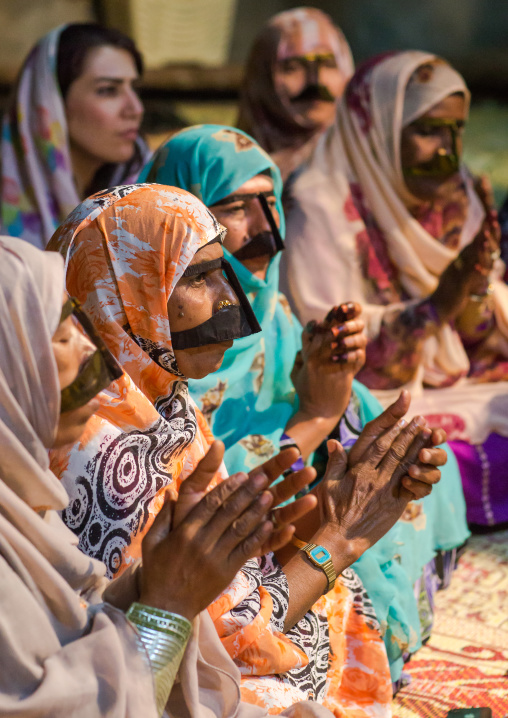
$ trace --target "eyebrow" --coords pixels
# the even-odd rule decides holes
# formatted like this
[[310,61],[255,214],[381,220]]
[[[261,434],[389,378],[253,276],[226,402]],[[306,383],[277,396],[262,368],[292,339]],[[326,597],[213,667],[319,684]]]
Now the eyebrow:
[[205,260],[205,261],[189,265],[183,273],[182,277],[188,277],[192,276],[217,269],[222,267],[224,257],[220,257],[212,260]]
[[233,194],[211,205],[213,207],[230,204],[240,201],[249,201],[258,198],[261,194],[267,198],[275,198],[275,193],[274,189],[269,191],[255,193]]
[[110,82],[116,84],[120,84],[124,82],[128,78],[107,77],[99,77],[94,80],[96,83],[103,82]]

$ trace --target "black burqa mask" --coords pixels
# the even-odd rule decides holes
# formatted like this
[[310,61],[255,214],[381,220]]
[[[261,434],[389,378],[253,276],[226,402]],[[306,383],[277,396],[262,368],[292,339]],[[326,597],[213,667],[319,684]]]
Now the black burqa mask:
[[238,299],[239,304],[229,304],[212,315],[210,319],[191,329],[171,333],[173,350],[183,350],[242,338],[260,332],[261,328],[247,297],[233,269],[228,261],[222,257],[209,261],[191,265],[184,271],[183,276],[189,277],[221,267]]
[[[276,223],[275,219],[268,203],[268,197],[274,196],[271,191],[259,193],[243,194],[237,198],[246,201],[258,199],[264,214],[270,227],[270,231],[266,231],[258,233],[239,249],[232,255],[240,261],[255,258],[261,256],[267,256],[272,257],[284,249],[285,245]],[[234,195],[215,203],[214,207],[229,204],[235,201]]]

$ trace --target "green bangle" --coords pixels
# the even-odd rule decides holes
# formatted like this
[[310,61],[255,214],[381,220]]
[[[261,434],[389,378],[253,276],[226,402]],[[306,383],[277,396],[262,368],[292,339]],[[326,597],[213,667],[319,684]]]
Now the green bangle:
[[134,602],[127,612],[126,617],[137,629],[138,648],[148,662],[154,678],[156,704],[160,715],[162,715],[179,668],[192,627],[190,621],[179,615]]
[[179,636],[186,642],[189,637],[192,625],[187,619],[179,615],[164,610],[151,607],[135,602],[130,607],[127,613],[127,618],[137,626],[174,636]]

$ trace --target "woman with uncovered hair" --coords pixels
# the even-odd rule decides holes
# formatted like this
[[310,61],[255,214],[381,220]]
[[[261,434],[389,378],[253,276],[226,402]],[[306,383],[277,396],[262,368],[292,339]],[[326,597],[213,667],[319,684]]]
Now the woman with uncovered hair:
[[498,278],[504,269],[498,264],[498,226],[483,183],[476,183],[461,162],[463,128],[467,119],[470,95],[462,77],[444,61],[427,53],[412,51],[383,55],[365,63],[353,77],[338,111],[337,124],[323,137],[313,156],[294,183],[288,223],[289,235],[285,281],[300,318],[323,317],[330,301],[350,299],[362,303],[369,340],[366,365],[358,376],[386,406],[403,385],[411,390],[414,409],[446,429],[461,469],[469,523],[491,526],[508,520],[508,492],[503,480],[508,431],[507,339],[508,335],[508,289]]
[[277,14],[262,28],[254,43],[248,59],[240,96],[238,127],[252,135],[266,151],[270,153],[281,171],[284,181],[311,153],[320,134],[330,126],[334,120],[336,104],[355,69],[350,48],[341,30],[335,26],[329,16],[316,8],[299,7]]
[[[187,377],[199,379],[220,367],[225,352],[235,338],[249,336],[259,330],[254,314],[222,252],[223,229],[199,200],[183,190],[151,184],[122,187],[94,196],[76,208],[49,245],[62,251],[67,260],[67,288],[82,302],[102,338],[127,372],[100,396],[101,406],[92,419],[82,440],[68,450],[52,455],[52,465],[72,496],[69,508],[63,515],[65,522],[78,534],[80,545],[90,556],[103,556],[111,573],[119,573],[139,558],[139,541],[159,511],[165,494],[184,496],[186,503],[200,497],[199,492],[189,491],[186,477],[208,448],[212,438],[202,416],[188,394]],[[334,579],[387,531],[406,508],[409,498],[428,494],[436,476],[421,475],[421,482],[405,475],[431,434],[419,420],[402,425],[399,403],[366,433],[356,466],[345,480],[345,456],[337,441],[330,444],[332,456],[324,483],[327,499],[320,503],[321,521],[313,538],[327,567],[320,568],[300,552],[281,565],[272,552],[247,563],[208,608],[224,647],[250,683],[242,693],[245,700],[277,713],[302,699],[313,699],[335,710],[370,716],[388,714],[392,695],[387,658],[372,609],[356,612],[352,593],[340,579]],[[276,500],[289,496],[316,473],[307,467],[275,487]],[[262,472],[272,479],[294,462],[298,452],[291,448],[265,463]],[[287,521],[317,503],[312,495],[278,510]],[[221,481],[220,473],[211,474],[212,485]],[[308,611],[318,601],[317,612]]]
[[[76,539],[57,515],[69,503],[65,489],[49,469],[47,449],[78,441],[99,402],[94,395],[122,373],[76,302],[64,295],[64,264],[57,254],[43,253],[21,240],[0,237],[0,433],[2,448],[0,463],[0,715],[13,716],[124,718],[139,716],[154,718],[163,712],[186,645],[178,689],[174,690],[167,708],[171,714],[186,707],[187,715],[243,716],[253,718],[266,714],[239,702],[239,671],[226,654],[204,608],[231,579],[247,558],[285,541],[264,518],[272,500],[265,477],[231,476],[199,501],[186,499],[166,503],[143,544],[143,567],[138,565],[112,584],[107,581],[103,564],[84,555],[76,546]],[[222,455],[218,442],[186,481],[196,491],[205,489]],[[292,706],[287,715],[330,715],[322,706]],[[78,319],[86,336],[78,329],[73,319]]]
[[142,59],[132,40],[118,31],[93,24],[74,24],[57,28],[42,38],[29,55],[22,68],[4,117],[1,150],[1,223],[4,233],[22,238],[43,249],[58,226],[84,197],[101,189],[135,178],[148,152],[138,135],[144,109],[137,95],[136,84],[143,70]]
[[[282,184],[279,171],[273,161],[247,134],[232,128],[214,125],[201,125],[178,132],[157,151],[140,177],[194,191],[227,229],[223,252],[233,267],[253,307],[263,332],[236,341],[227,352],[219,371],[189,383],[191,394],[211,425],[214,435],[226,444],[225,462],[229,471],[248,471],[261,460],[269,458],[290,441],[296,442],[305,460],[331,435],[339,439],[344,447],[351,450],[365,424],[383,411],[367,389],[352,378],[364,360],[359,318],[325,327],[336,347],[331,352],[315,351],[314,342],[327,336],[323,325],[315,323],[303,332],[284,295],[278,292],[281,252],[277,250],[274,233],[286,234],[281,200]],[[412,504],[397,525],[352,567],[363,582],[381,623],[394,683],[400,679],[404,654],[418,649],[431,630],[432,610],[429,604],[436,586],[435,557],[439,550],[454,550],[468,536],[463,510],[456,506],[456,518],[443,526],[442,515],[453,502],[447,486],[461,486],[454,455],[443,469],[444,479],[424,501]],[[437,450],[427,457],[428,464],[445,460],[444,452]],[[415,585],[422,611],[422,627],[413,591]],[[435,442],[442,441],[444,434],[436,431]],[[269,207],[275,227],[271,224],[265,208]]]

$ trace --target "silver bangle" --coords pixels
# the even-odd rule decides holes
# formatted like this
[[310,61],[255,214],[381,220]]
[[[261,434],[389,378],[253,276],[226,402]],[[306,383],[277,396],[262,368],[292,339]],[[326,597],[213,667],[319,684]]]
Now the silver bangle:
[[160,716],[164,710],[189,638],[191,633],[192,625],[187,619],[179,615],[133,602],[125,617],[137,628],[138,647],[151,669],[154,678],[156,703]]

